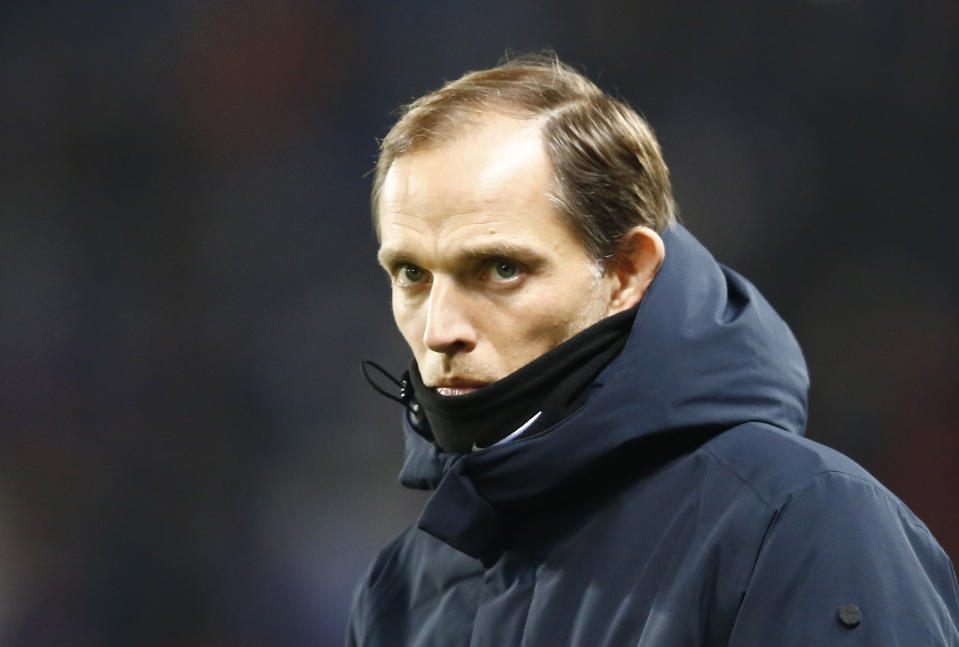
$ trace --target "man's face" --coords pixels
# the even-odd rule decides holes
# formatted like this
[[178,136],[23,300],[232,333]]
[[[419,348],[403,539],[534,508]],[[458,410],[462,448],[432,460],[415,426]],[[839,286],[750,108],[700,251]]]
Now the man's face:
[[440,147],[406,154],[397,159],[385,177],[379,206],[380,262],[392,279],[392,308],[398,326],[413,352],[424,382],[444,395],[457,395],[501,379],[610,313],[611,285],[549,199],[551,172],[536,122],[491,114],[462,137]]

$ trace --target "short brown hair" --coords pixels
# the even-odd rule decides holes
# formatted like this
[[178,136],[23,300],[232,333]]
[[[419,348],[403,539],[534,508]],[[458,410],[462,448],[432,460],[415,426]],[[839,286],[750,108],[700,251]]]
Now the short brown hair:
[[600,262],[613,256],[621,236],[639,224],[660,232],[675,220],[675,210],[668,170],[654,134],[648,123],[628,105],[604,93],[594,83],[553,56],[523,56],[490,69],[471,72],[402,108],[401,117],[381,142],[371,198],[374,224],[378,234],[379,199],[384,179],[394,161],[404,154],[448,143],[485,112],[492,111],[519,118],[543,117],[542,137],[554,175],[552,198],[591,254]]

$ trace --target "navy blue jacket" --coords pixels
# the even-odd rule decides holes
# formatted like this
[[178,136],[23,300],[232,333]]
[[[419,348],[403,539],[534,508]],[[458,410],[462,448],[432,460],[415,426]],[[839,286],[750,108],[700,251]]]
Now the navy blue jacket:
[[347,644],[365,647],[543,646],[612,647],[843,645],[959,646],[959,595],[954,568],[927,528],[890,492],[851,459],[803,437],[808,379],[800,348],[785,324],[750,283],[721,265],[680,225],[665,231],[666,259],[640,306],[625,349],[596,380],[587,403],[558,424],[536,434],[465,455],[446,455],[406,424],[407,453],[401,478],[409,486],[435,488],[420,520],[383,550],[360,585],[353,604]]

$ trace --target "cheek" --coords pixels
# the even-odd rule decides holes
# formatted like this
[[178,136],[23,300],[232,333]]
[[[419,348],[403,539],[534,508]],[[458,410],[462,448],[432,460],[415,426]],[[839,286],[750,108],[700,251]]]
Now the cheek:
[[425,317],[421,317],[418,309],[413,306],[408,300],[394,294],[392,302],[392,309],[395,323],[401,334],[407,342],[407,343],[414,351],[422,340],[425,323]]
[[539,299],[527,308],[514,314],[512,329],[516,332],[509,337],[522,347],[521,353],[525,354],[531,351],[540,354],[556,345],[568,337],[567,331],[571,326],[572,321],[578,318],[576,312],[570,310],[569,305],[565,300],[559,300],[555,298]]
[[566,283],[565,288],[551,291],[546,295],[522,317],[519,329],[524,331],[524,343],[533,345],[541,353],[552,348],[605,317],[607,297],[601,281],[597,279]]

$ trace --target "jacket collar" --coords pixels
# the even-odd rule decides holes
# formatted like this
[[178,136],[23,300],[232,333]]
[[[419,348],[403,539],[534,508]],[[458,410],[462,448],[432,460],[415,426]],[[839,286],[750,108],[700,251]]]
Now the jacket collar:
[[496,559],[516,519],[533,506],[538,508],[555,501],[585,474],[628,453],[661,463],[716,433],[747,421],[762,421],[801,435],[805,427],[808,378],[801,350],[787,326],[751,283],[736,273],[718,264],[684,227],[676,225],[664,232],[666,259],[641,304],[624,350],[596,379],[588,402],[561,422],[528,437],[465,455],[447,455],[405,423],[406,453],[401,480],[407,487],[436,488],[419,522],[420,528],[467,554],[488,561]]

